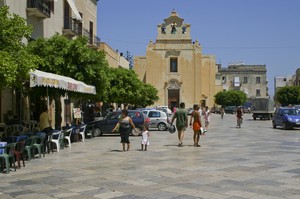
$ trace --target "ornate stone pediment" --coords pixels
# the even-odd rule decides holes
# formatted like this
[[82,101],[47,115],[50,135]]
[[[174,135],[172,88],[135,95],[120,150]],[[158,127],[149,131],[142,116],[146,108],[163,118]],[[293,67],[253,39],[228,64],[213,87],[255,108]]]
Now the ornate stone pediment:
[[172,56],[176,56],[177,58],[180,54],[180,51],[173,49],[169,50],[167,50],[165,54],[165,56],[166,58]]
[[170,89],[176,89],[177,90],[181,88],[181,86],[182,82],[181,84],[178,80],[174,79],[169,80],[171,81],[165,83],[165,88]]

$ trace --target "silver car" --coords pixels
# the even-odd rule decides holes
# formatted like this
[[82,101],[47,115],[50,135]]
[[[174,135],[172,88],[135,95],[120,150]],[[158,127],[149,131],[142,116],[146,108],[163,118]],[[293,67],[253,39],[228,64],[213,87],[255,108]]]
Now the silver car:
[[150,109],[152,110],[146,109],[142,111],[144,112],[143,113],[148,116],[149,120],[150,118],[149,128],[156,128],[160,131],[164,131],[168,130],[168,128],[170,124],[170,120],[166,113],[160,110],[158,110]]

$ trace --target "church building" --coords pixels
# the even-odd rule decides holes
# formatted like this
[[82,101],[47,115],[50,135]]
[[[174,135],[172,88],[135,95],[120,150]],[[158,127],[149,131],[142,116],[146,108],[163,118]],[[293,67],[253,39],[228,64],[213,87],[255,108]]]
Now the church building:
[[143,82],[153,85],[158,91],[159,100],[153,105],[167,105],[169,108],[178,107],[180,102],[185,102],[187,108],[193,106],[193,104],[199,104],[211,107],[214,105],[214,96],[217,92],[222,90],[221,86],[221,82],[218,77],[218,70],[214,55],[203,55],[201,46],[197,39],[193,43],[190,33],[191,25],[184,23],[184,19],[179,17],[177,13],[174,10],[169,17],[165,19],[162,24],[157,25],[157,37],[155,42],[151,41],[149,43],[146,50],[146,56],[138,56],[134,58],[134,69],[135,71]]

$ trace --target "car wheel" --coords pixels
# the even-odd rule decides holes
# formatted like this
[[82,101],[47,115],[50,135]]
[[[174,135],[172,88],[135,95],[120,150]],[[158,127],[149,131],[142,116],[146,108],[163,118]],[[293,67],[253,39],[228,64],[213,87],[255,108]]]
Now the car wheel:
[[137,136],[141,135],[142,131],[142,129],[138,127],[134,128],[136,129],[132,129],[131,133],[133,136]]
[[100,128],[94,128],[94,136],[97,137],[103,135],[103,134]]
[[288,125],[284,122],[282,126],[284,128],[282,129],[288,130]]
[[159,123],[157,127],[159,131],[163,131],[167,130],[167,128],[166,124],[162,123]]
[[273,119],[272,124],[272,125],[275,130],[276,126],[275,121]]

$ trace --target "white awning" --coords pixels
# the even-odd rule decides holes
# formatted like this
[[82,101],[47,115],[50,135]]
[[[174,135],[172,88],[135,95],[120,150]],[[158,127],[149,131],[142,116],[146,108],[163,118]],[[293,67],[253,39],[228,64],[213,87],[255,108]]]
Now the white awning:
[[82,21],[82,19],[80,15],[74,2],[74,0],[67,0],[68,3],[72,10],[75,15],[75,18],[78,20]]
[[58,88],[70,91],[84,93],[92,94],[96,94],[96,90],[94,86],[88,85],[83,82],[79,81],[76,80],[69,77],[54,74],[37,70],[35,70],[30,72],[30,87],[41,86]]

